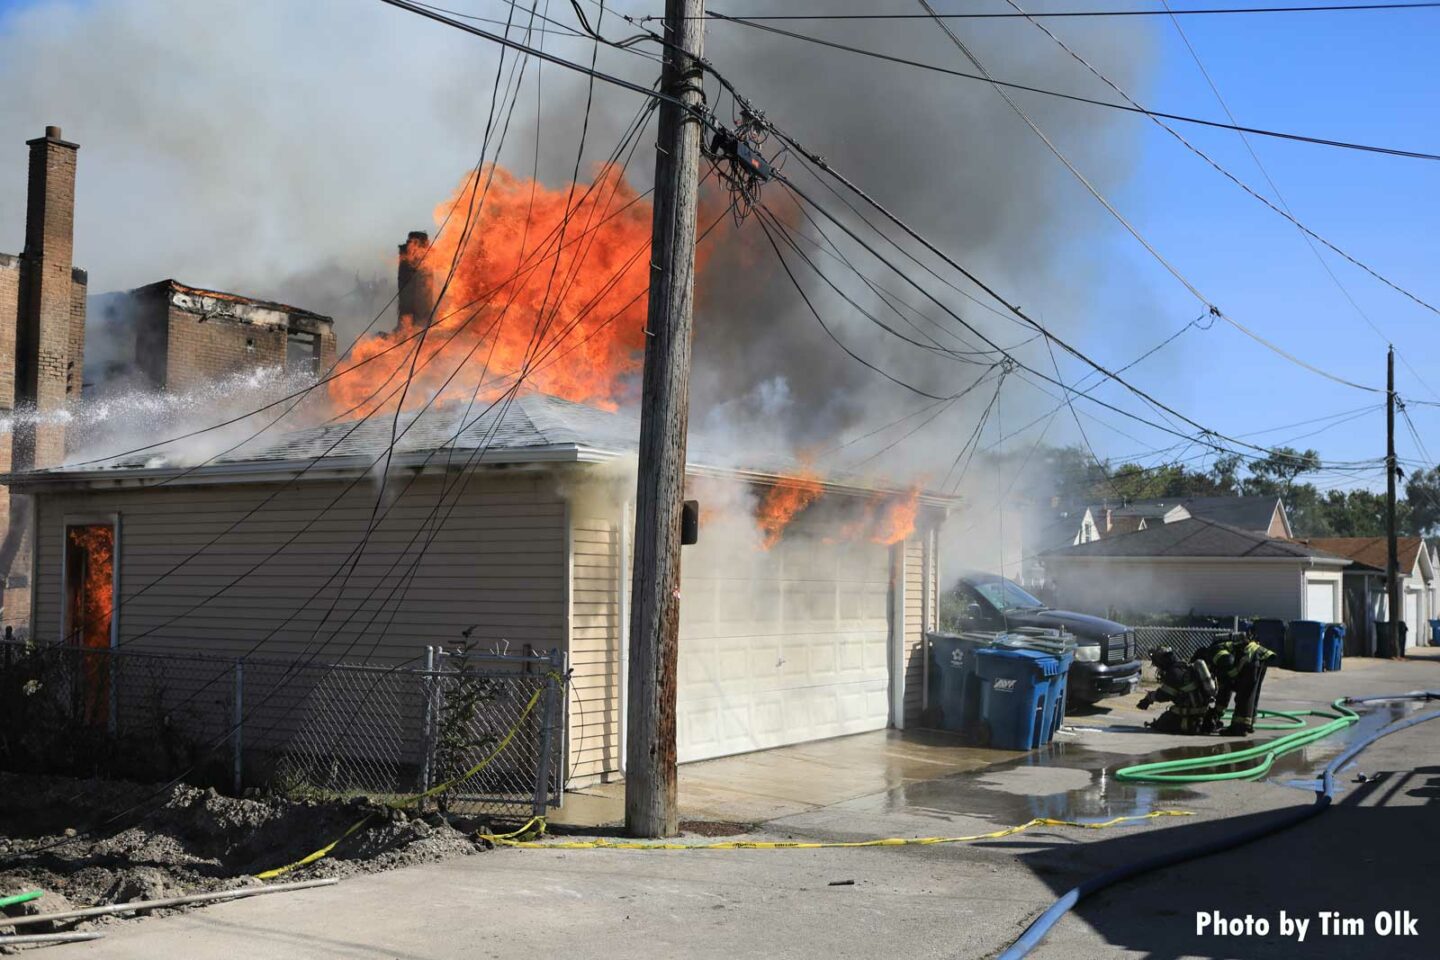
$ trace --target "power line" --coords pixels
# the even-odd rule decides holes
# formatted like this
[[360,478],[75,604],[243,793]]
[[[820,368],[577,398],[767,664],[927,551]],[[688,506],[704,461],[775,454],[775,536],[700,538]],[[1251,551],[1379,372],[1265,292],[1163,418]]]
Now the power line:
[[[1231,15],[1377,11],[1437,8],[1440,3],[1428,2],[1403,2],[1330,5],[1229,8],[1205,8],[1176,11],[1179,15]],[[706,13],[706,19],[761,21],[827,21],[846,22],[869,21],[900,21],[928,19],[925,14],[722,14],[713,10]],[[1145,10],[1073,10],[1038,13],[1033,16],[1049,18],[1102,18],[1164,16],[1167,11]],[[1025,15],[1013,13],[947,13],[939,15],[948,20],[1016,19]],[[656,16],[646,16],[641,22],[663,19]]]
[[964,79],[981,81],[1013,89],[1120,111],[1214,128],[1234,130],[1271,138],[1391,156],[1440,162],[1440,154],[1346,141],[1234,124],[1148,109],[1135,104],[1118,103],[997,79],[838,42],[777,27],[746,18],[729,17],[716,13],[715,17],[766,32],[879,60]]
[[[1146,110],[1137,103],[1127,92],[1040,22],[1032,20],[1033,25],[1053,41],[1073,59],[1122,97],[1128,104],[1147,116],[1189,150],[1202,159],[1248,194],[1291,223],[1306,234],[1385,285],[1423,308],[1440,316],[1440,309],[1387,277],[1316,232],[1248,185],[1162,120],[1162,114]],[[1228,321],[1252,337],[1259,338],[1227,317]],[[1006,0],[1007,4],[1018,11],[1024,12],[1014,0]],[[1248,133],[1256,132],[1236,125],[1235,130]]]
[[[1216,100],[1232,124],[1239,124],[1235,116],[1176,15],[1187,11],[1174,11],[1167,0],[1161,0],[1177,33]],[[1306,245],[1331,281],[1362,320],[1388,345],[1390,340],[1361,306],[1316,246],[1316,241],[1302,228],[1300,234]],[[1279,204],[1292,221],[1296,220],[1293,210],[1252,144],[1247,134],[1237,131],[1237,135],[1251,158],[1274,193]],[[1440,397],[1401,353],[1397,355],[1408,371],[1436,398]]]
[[[994,290],[911,228],[871,196],[841,174],[821,157],[803,146],[799,141],[774,124],[766,120],[766,125],[794,150],[799,153],[810,163],[837,181],[947,264],[959,271],[1018,318],[1044,334],[1068,352],[1120,383],[1132,392],[1154,406],[1178,417],[1196,428],[1208,444],[1215,445],[1216,440],[1222,440],[1269,454],[1268,450],[1213,431],[1156,400],[1147,393],[1119,378],[1033,320],[1016,306],[1008,302]],[[386,3],[507,46],[536,54],[551,62],[557,62],[569,69],[574,70],[646,95],[666,99],[663,95],[624,80],[593,71],[581,65],[517,42],[468,25],[458,23],[446,17],[418,7],[406,0],[380,0]],[[794,191],[813,207],[818,210],[893,270],[897,269],[861,240],[847,227],[822,207],[819,207],[790,180],[778,171],[773,171],[773,178]],[[702,61],[702,65],[716,76],[724,88],[744,104],[752,116],[763,117],[734,86],[707,61]],[[998,350],[998,346],[941,303],[930,293],[909,277],[904,277],[908,282],[987,343]],[[1141,422],[1183,436],[1172,428],[1161,426],[1111,404],[1091,400]],[[709,113],[700,118],[709,126],[719,126]],[[1053,383],[1053,379],[1030,368],[1024,367],[1033,374]],[[651,37],[663,43],[669,42],[650,31]],[[1131,112],[1147,113],[1144,109],[1134,108]],[[1358,384],[1351,384],[1360,389],[1371,390]],[[764,29],[774,30],[779,29],[757,25]],[[634,23],[634,18],[626,17],[628,21]],[[895,243],[886,236],[887,242]]]
[[[1294,364],[1340,384],[1365,391],[1378,393],[1380,389],[1359,384],[1324,370],[1301,359],[1223,312],[1156,248],[1078,168],[1005,89],[996,85],[995,90],[1007,104],[1041,140],[1050,151],[1106,211],[1168,272],[1213,314],[1224,319],[1238,330]],[[937,25],[975,68],[988,79],[990,73],[978,57],[945,21],[936,21]],[[918,0],[926,11],[933,13],[934,9],[927,0]],[[1054,37],[1043,25],[1036,24],[1041,30]],[[1006,0],[1013,6],[1019,9],[1011,0]]]

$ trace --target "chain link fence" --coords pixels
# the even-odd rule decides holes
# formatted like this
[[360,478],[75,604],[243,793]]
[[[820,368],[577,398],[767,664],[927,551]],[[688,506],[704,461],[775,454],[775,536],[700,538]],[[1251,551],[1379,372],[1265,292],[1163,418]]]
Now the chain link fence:
[[1172,648],[1179,657],[1188,660],[1197,651],[1207,646],[1219,637],[1231,635],[1234,631],[1228,628],[1176,627],[1166,626],[1133,626],[1137,656],[1143,660],[1148,660],[1151,650],[1165,646]]
[[558,805],[563,784],[563,664],[559,654],[506,655],[427,647],[422,666],[381,666],[253,658],[229,659],[194,654],[0,642],[0,765],[8,769],[155,780],[177,777],[234,790],[263,785],[287,796],[329,798],[365,796],[393,799],[431,792],[440,807],[499,816],[528,816]]

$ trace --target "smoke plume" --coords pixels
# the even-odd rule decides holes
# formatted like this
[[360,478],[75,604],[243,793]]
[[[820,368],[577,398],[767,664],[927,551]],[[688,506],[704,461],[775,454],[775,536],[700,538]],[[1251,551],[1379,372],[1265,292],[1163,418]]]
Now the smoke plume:
[[[391,328],[396,245],[412,228],[436,229],[430,215],[475,165],[490,128],[487,161],[553,189],[593,179],[641,103],[634,95],[600,84],[589,98],[585,77],[527,62],[509,109],[513,56],[498,71],[499,109],[491,111],[500,54],[496,46],[380,4],[230,0],[181,5],[160,0],[75,1],[24,6],[0,18],[0,88],[9,94],[0,134],[11,159],[0,182],[0,226],[18,249],[24,210],[23,142],[53,123],[82,145],[77,191],[76,264],[90,270],[92,292],[126,289],[167,277],[335,314],[342,348],[378,315],[381,330]],[[1106,295],[1078,238],[1093,234],[1103,215],[990,87],[719,22],[708,25],[706,56],[776,121],[943,248],[1060,330],[1083,335],[1082,317]],[[738,227],[724,218],[705,241],[708,256],[698,285],[692,425],[742,454],[759,447],[772,454],[830,450],[929,402],[860,365],[834,342],[928,394],[950,397],[984,370],[901,340],[877,327],[787,250],[792,271],[831,331],[826,332],[796,291],[753,216]],[[912,339],[957,347],[955,322],[848,240],[837,249],[906,304],[903,318],[818,244],[819,234],[774,182],[762,198],[848,297]],[[1019,93],[1025,107],[1102,190],[1125,182],[1139,122],[1124,115]],[[1096,96],[1096,83],[1024,20],[952,22],[1000,78]],[[933,22],[787,22],[794,30],[968,72],[971,68]],[[983,386],[880,459],[884,471],[908,481],[942,476],[991,393]],[[1150,24],[1066,21],[1063,34],[1125,86],[1143,92],[1154,46]],[[531,43],[648,86],[659,68],[653,59],[590,44],[538,23]],[[923,287],[1001,344],[1021,342],[1027,333],[927,278]],[[852,225],[859,222],[772,139],[766,149],[796,183]],[[653,171],[653,127],[644,133],[624,176],[636,190],[648,187]],[[862,461],[895,438],[893,429],[819,461],[822,470]],[[914,3],[841,0],[824,5],[827,13],[918,12]],[[1032,390],[1006,390],[1006,416],[1016,422],[1053,402]],[[617,38],[634,33],[615,13],[649,14],[653,5],[622,3],[597,22]],[[727,121],[734,106],[711,82],[709,100]],[[509,6],[475,4],[465,11],[505,19]],[[778,0],[756,1],[745,12],[794,11]],[[1048,363],[1040,343],[1023,354],[1037,365]],[[710,189],[707,220],[725,199]],[[570,23],[564,3],[549,12]]]

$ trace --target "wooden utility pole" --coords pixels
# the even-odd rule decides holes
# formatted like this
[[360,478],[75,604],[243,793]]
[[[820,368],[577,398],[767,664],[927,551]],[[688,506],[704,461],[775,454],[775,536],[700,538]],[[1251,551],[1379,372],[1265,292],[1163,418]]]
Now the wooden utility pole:
[[1386,507],[1387,529],[1387,574],[1388,614],[1390,637],[1390,655],[1397,658],[1402,654],[1401,636],[1403,617],[1403,608],[1400,587],[1397,538],[1397,503],[1396,482],[1397,465],[1395,447],[1395,412],[1396,398],[1394,382],[1394,353],[1392,345],[1387,353],[1387,492]]
[[639,449],[630,634],[625,812],[627,833],[640,837],[674,836],[678,831],[676,799],[676,701],[681,522],[684,491],[701,127],[699,113],[704,101],[700,58],[703,48],[704,0],[666,0],[664,63],[660,91],[669,98],[659,106],[650,276]]

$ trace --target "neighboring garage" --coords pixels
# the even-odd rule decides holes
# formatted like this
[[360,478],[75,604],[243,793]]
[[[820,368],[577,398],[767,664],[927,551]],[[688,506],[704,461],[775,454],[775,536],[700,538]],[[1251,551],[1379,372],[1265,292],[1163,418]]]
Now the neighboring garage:
[[[103,466],[39,471],[12,477],[13,489],[37,498],[32,635],[47,643],[73,636],[82,600],[65,574],[82,538],[102,536],[112,549],[118,608],[103,630],[84,642],[238,657],[263,640],[263,655],[413,662],[427,645],[470,641],[483,649],[565,651],[572,671],[564,769],[574,784],[623,774],[633,489],[636,418],[533,394],[467,421],[463,405],[429,411],[404,428],[378,514],[375,469],[391,439],[388,417],[269,436],[201,465],[185,465],[154,454]],[[921,712],[924,634],[938,620],[937,534],[952,500],[875,483],[811,477],[795,463],[738,471],[693,443],[686,495],[702,501],[701,541],[683,551],[678,701],[678,754],[683,762],[906,724]],[[756,510],[792,486],[805,492],[798,506],[764,537],[757,532]]]
[[[1353,565],[1345,570],[1344,587],[1349,601],[1345,613],[1348,633],[1347,646],[1356,651],[1373,650],[1376,642],[1375,622],[1387,620],[1388,599],[1385,578],[1388,555],[1387,539],[1383,537],[1359,538],[1316,538],[1304,541],[1308,546],[1352,559]],[[1428,621],[1440,614],[1440,606],[1436,600],[1435,563],[1429,547],[1421,537],[1398,537],[1397,554],[1403,599],[1402,615],[1408,627],[1408,646],[1428,645],[1431,639]]]
[[1340,623],[1340,579],[1330,574],[1307,573],[1305,577],[1305,590],[1303,619],[1326,623]]
[[1342,612],[1341,589],[1343,571],[1353,561],[1310,545],[1237,528],[1208,519],[1192,518],[1055,550],[1042,556],[1047,580],[1053,585],[1057,606],[1100,615],[1163,614],[1260,617],[1341,622]]

